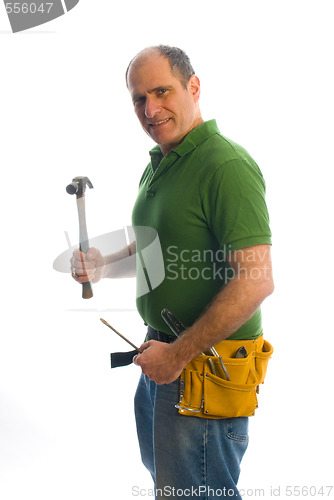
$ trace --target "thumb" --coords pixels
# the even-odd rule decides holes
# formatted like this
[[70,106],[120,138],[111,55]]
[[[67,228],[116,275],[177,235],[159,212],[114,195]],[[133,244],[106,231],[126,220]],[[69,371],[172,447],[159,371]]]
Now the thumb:
[[137,360],[140,355],[140,353],[136,355],[135,355],[132,360],[133,362],[133,364],[137,365]]
[[152,341],[151,340],[146,342],[145,342],[142,344],[141,345],[139,348],[139,350],[140,354],[151,345]]
[[93,260],[97,255],[98,254],[98,250],[94,247],[93,247],[88,250],[86,255],[89,259]]

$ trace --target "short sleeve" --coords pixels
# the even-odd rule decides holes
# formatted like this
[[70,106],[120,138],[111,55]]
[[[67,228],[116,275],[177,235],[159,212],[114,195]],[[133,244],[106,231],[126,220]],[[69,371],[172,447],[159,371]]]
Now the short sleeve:
[[258,166],[243,159],[234,159],[218,167],[206,187],[202,200],[204,215],[209,226],[216,238],[221,248],[227,252],[259,244],[271,244],[271,233],[269,223],[269,216],[265,198],[265,181]]

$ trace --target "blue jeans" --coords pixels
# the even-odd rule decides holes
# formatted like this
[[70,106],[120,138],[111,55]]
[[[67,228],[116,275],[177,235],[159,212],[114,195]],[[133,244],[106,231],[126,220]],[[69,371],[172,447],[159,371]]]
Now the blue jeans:
[[248,445],[248,418],[244,417],[221,419],[209,419],[180,415],[175,407],[179,398],[179,380],[167,385],[158,385],[146,376],[141,375],[135,397],[135,411],[137,430],[142,460],[152,476],[156,493],[156,499],[175,498],[182,499],[199,497],[203,499],[220,498],[242,499],[236,487],[240,471],[240,463]]

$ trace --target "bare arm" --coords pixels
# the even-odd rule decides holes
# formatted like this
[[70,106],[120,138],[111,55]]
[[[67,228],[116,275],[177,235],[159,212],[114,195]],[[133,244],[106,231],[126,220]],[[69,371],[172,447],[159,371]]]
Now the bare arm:
[[270,245],[258,245],[234,252],[231,252],[228,258],[230,265],[234,271],[234,277],[218,294],[202,316],[177,340],[172,344],[164,344],[152,341],[143,344],[140,349],[147,349],[135,358],[135,363],[141,366],[144,373],[159,384],[172,382],[179,376],[186,364],[198,354],[228,337],[245,323],[255,312],[260,306],[264,299],[274,291],[270,250]]
[[[102,278],[111,278],[136,277],[136,242],[133,242],[118,252],[109,255],[104,257],[104,266],[103,271]],[[132,259],[127,259],[124,263],[124,259],[129,258],[127,257],[132,257]]]

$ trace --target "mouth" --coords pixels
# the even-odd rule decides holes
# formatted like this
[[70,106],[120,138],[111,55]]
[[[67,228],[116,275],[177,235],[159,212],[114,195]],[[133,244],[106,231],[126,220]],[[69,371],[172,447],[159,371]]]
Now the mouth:
[[154,123],[149,123],[150,128],[151,127],[155,127],[160,126],[168,122],[171,118],[167,118],[167,119]]

